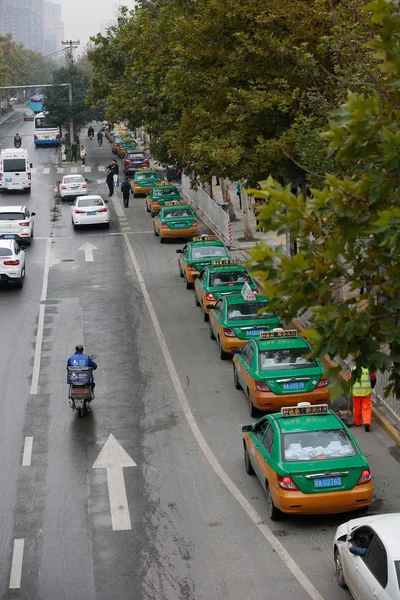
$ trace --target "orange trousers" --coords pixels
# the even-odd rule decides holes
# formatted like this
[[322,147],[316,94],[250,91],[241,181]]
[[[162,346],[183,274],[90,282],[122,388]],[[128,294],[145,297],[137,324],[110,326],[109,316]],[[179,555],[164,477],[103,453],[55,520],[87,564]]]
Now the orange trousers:
[[371,417],[372,411],[371,398],[371,394],[365,396],[352,396],[353,400],[354,425],[358,426],[363,424],[366,425],[371,425]]

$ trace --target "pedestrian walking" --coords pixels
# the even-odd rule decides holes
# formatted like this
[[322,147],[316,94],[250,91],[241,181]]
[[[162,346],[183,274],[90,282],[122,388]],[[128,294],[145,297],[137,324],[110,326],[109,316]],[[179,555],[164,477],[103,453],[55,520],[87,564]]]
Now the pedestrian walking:
[[[366,433],[370,431],[371,423],[371,415],[372,411],[371,398],[372,391],[376,384],[376,373],[371,374],[367,368],[361,368],[361,375],[359,379],[352,381],[352,388],[351,390],[353,403],[354,423],[355,426],[360,426],[364,423]],[[354,367],[352,371],[349,375],[349,380],[353,380]]]
[[106,183],[108,187],[109,191],[109,197],[113,196],[114,192],[114,183],[113,174],[110,166],[109,165],[106,169],[106,174],[107,172],[106,179]]
[[121,191],[123,196],[123,200],[124,206],[125,208],[129,207],[129,202],[131,190],[132,190],[131,185],[131,179],[130,177],[126,177],[124,182],[121,185]]
[[83,145],[81,145],[80,150],[80,156],[82,160],[82,164],[83,166],[85,165],[86,155],[86,151]]
[[241,185],[240,182],[237,182],[236,187],[236,193],[238,197],[239,201],[239,206],[241,210],[242,208],[241,189]]
[[179,168],[177,171],[177,176],[176,174],[177,180],[177,181],[180,185],[181,184],[182,178],[182,170]]
[[60,148],[61,154],[61,158],[62,162],[65,162],[66,160],[66,148],[64,143],[62,143]]
[[77,143],[75,140],[71,145],[71,162],[76,162],[77,152]]
[[114,180],[114,186],[117,187],[119,186],[119,167],[117,163],[116,159],[112,159],[111,164],[111,169],[113,174]]

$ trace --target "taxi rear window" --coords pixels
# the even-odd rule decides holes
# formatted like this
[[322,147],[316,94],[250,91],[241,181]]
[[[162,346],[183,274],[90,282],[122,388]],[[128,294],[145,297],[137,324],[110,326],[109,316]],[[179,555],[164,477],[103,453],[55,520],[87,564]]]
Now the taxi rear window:
[[283,460],[286,462],[295,462],[319,460],[321,461],[336,458],[354,456],[356,455],[356,450],[351,440],[345,430],[341,429],[333,430],[307,431],[292,433],[284,433],[282,436],[282,446]]
[[153,172],[144,172],[140,173],[136,173],[136,179],[139,180],[145,180],[158,178],[157,174]]
[[220,287],[239,284],[251,283],[251,279],[249,275],[242,271],[233,271],[229,272],[216,272],[210,274],[210,287]]
[[190,208],[183,208],[181,209],[165,209],[163,213],[164,218],[172,218],[189,217],[193,217],[194,215]]
[[192,247],[191,252],[191,258],[194,259],[210,258],[215,257],[227,257],[228,253],[224,246],[204,245],[206,246],[198,246]]
[[307,348],[292,348],[288,349],[281,349],[264,351],[260,352],[259,359],[259,366],[260,370],[276,370],[299,369],[314,367],[316,366],[316,362],[313,358],[305,357],[311,351]]
[[235,304],[228,307],[228,319],[233,320],[237,319],[238,320],[254,319],[259,317],[266,318],[272,318],[276,317],[276,313],[272,312],[268,312],[261,309],[267,308],[268,304],[267,302],[243,302],[243,304]]
[[174,196],[178,196],[179,194],[177,188],[162,188],[158,189],[154,189],[154,197]]

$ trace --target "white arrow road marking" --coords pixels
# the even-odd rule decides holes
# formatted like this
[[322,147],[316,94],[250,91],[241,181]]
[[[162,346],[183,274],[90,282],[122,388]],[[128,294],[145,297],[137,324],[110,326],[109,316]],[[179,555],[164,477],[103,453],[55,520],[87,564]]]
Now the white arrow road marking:
[[113,531],[132,530],[131,524],[125,484],[123,472],[123,468],[137,466],[136,464],[111,433],[93,465],[93,468],[100,469],[106,469],[112,524]]
[[22,466],[31,466],[31,462],[33,445],[33,437],[25,437],[24,452],[23,450]]
[[24,549],[24,539],[15,539],[14,542],[13,554],[9,584],[9,588],[16,589],[21,587],[21,579],[23,559]]
[[98,248],[90,243],[88,242],[84,244],[78,249],[84,251],[85,255],[85,261],[88,262],[93,262],[94,260],[93,254],[93,250],[98,250]]

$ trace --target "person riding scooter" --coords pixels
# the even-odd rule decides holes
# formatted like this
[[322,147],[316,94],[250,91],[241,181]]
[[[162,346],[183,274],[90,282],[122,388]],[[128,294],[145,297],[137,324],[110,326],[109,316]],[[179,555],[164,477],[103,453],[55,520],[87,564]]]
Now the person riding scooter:
[[94,128],[91,126],[89,126],[88,131],[88,137],[91,139],[93,139],[94,135]]
[[[84,349],[82,345],[77,345],[75,349],[75,353],[71,356],[69,358],[67,362],[67,368],[75,368],[79,369],[90,368],[93,370],[97,370],[97,364],[88,356],[84,354]],[[95,385],[93,376],[92,378],[91,386],[93,392]]]
[[16,148],[20,148],[22,143],[22,139],[20,135],[17,132],[14,138],[14,145]]

